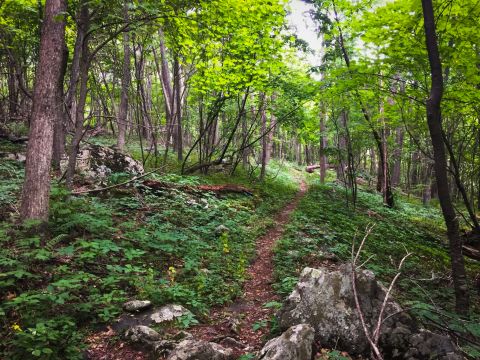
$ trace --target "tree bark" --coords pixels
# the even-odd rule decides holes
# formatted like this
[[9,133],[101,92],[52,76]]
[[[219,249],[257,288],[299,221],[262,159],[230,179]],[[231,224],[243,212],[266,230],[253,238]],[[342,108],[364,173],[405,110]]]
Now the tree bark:
[[83,34],[81,43],[82,45],[79,62],[79,77],[80,81],[78,101],[76,105],[75,118],[75,128],[70,150],[66,173],[66,183],[67,187],[71,188],[73,184],[73,179],[75,171],[77,155],[78,155],[80,145],[83,135],[83,126],[85,117],[84,113],[88,89],[88,74],[90,63],[87,33],[89,28],[89,12],[87,2],[83,2],[81,5],[80,16],[77,30]]
[[266,97],[263,92],[261,95],[261,112],[260,116],[261,126],[261,134],[263,134],[262,138],[261,161],[260,181],[264,181],[266,173],[267,159],[268,134],[266,134],[267,127],[266,104]]
[[65,50],[65,22],[64,15],[67,6],[65,0],[46,0],[40,47],[40,55],[36,75],[33,107],[26,158],[25,177],[22,193],[22,200],[20,213],[22,220],[33,219],[44,221],[48,220],[48,212],[50,188],[50,168],[51,164],[54,126],[58,113],[62,107],[62,101],[58,97],[59,87],[63,86],[62,71],[62,66]]
[[320,180],[323,185],[325,182],[327,167],[327,158],[325,153],[327,146],[326,128],[325,121],[325,112],[322,105],[320,116],[320,130],[321,134],[320,135]]
[[65,151],[66,128],[64,112],[65,112],[63,104],[64,98],[64,86],[63,81],[66,71],[68,59],[68,51],[66,45],[63,54],[62,65],[60,70],[61,74],[62,83],[58,86],[56,95],[59,102],[61,106],[56,108],[56,118],[54,126],[54,136],[52,152],[52,165],[55,170],[60,170],[60,163]]
[[392,186],[396,187],[400,184],[401,172],[401,162],[403,147],[404,136],[404,132],[402,127],[397,127],[395,139],[396,147],[393,152],[394,161],[392,177]]
[[459,233],[459,226],[457,217],[450,197],[447,170],[447,161],[443,136],[441,109],[441,102],[443,94],[443,85],[442,68],[438,46],[435,25],[435,21],[432,0],[422,0],[426,46],[430,65],[431,75],[431,85],[430,94],[426,103],[427,121],[433,148],[434,156],[434,168],[436,179],[439,199],[447,229],[447,234],[449,243],[452,271],[452,276],[454,285],[456,304],[456,311],[460,314],[467,314],[469,309],[469,293],[466,279],[466,275],[462,250],[462,242]]
[[[121,150],[124,148],[127,125],[127,121],[129,97],[129,91],[131,79],[130,64],[131,58],[129,41],[130,41],[129,31],[125,31],[123,34],[123,47],[124,51],[123,58],[122,77],[121,82],[121,97],[117,119],[118,127],[117,147]],[[128,6],[128,1],[124,1],[123,16],[126,23],[129,21]]]

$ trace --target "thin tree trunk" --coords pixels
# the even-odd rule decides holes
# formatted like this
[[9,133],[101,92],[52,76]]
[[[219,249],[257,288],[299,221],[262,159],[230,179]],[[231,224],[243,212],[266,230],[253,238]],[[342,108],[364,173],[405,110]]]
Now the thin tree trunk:
[[[129,91],[131,79],[130,66],[130,39],[129,32],[125,31],[123,34],[123,50],[124,48],[123,60],[121,84],[121,97],[117,119],[118,127],[117,147],[121,150],[124,148],[127,125],[127,118],[129,101]],[[124,21],[129,22],[128,5],[128,1],[124,1],[123,13]]]
[[267,159],[268,134],[266,134],[267,127],[266,104],[266,97],[263,92],[261,95],[261,112],[260,116],[261,126],[261,134],[263,134],[262,138],[261,161],[260,181],[264,181],[266,173]]
[[175,83],[174,87],[175,91],[175,107],[176,115],[175,113],[176,127],[176,141],[177,157],[178,161],[183,161],[183,144],[182,121],[182,104],[183,90],[181,66],[178,59],[176,59],[174,64],[175,70],[174,68],[175,77],[174,79]]
[[52,154],[54,125],[62,106],[62,101],[58,97],[59,89],[63,84],[62,64],[64,63],[65,46],[65,24],[66,0],[46,0],[45,7],[45,12],[40,43],[40,55],[36,75],[33,107],[26,158],[25,177],[22,193],[22,199],[20,212],[22,220],[35,219],[46,221],[48,216],[50,185],[50,170]]
[[83,33],[82,39],[82,48],[80,58],[79,71],[80,83],[78,101],[75,114],[75,130],[71,145],[70,153],[67,166],[66,175],[66,183],[67,187],[71,188],[73,184],[73,179],[75,171],[77,155],[78,155],[80,145],[83,135],[84,113],[88,89],[88,75],[90,63],[88,47],[88,39],[85,35],[87,34],[89,26],[89,12],[87,4],[83,2],[80,16],[78,30]]
[[320,180],[323,185],[325,182],[327,167],[327,158],[325,153],[327,146],[326,126],[325,123],[325,112],[322,104],[321,106],[320,117],[320,133],[321,131],[320,138]]
[[401,165],[403,146],[404,136],[404,132],[402,127],[397,127],[395,137],[396,148],[393,152],[394,161],[392,177],[392,186],[396,187],[400,184],[401,172]]
[[60,170],[60,163],[65,151],[66,128],[63,103],[64,99],[64,90],[63,81],[66,71],[67,64],[68,58],[68,51],[65,46],[63,56],[62,65],[60,70],[62,75],[61,74],[62,83],[57,89],[57,94],[56,94],[58,101],[62,106],[56,108],[56,118],[54,126],[54,138],[52,152],[52,165],[55,170]]
[[467,314],[469,309],[469,294],[462,250],[462,242],[459,233],[459,227],[458,220],[450,196],[447,169],[447,161],[443,136],[441,112],[441,102],[443,94],[443,87],[442,68],[438,46],[435,25],[435,21],[432,0],[422,0],[426,44],[431,72],[431,86],[430,95],[426,103],[427,121],[433,148],[434,156],[434,166],[438,192],[440,203],[447,228],[447,235],[449,240],[453,282],[454,284],[456,304],[456,311],[461,314]]

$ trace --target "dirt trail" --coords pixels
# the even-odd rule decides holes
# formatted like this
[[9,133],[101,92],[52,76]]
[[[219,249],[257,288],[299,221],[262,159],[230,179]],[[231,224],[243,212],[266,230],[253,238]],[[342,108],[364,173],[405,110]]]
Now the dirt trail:
[[[231,348],[236,356],[260,349],[269,330],[267,322],[276,310],[269,308],[264,308],[264,304],[271,301],[279,300],[272,287],[273,279],[273,249],[276,241],[282,237],[290,216],[307,190],[307,184],[302,180],[300,184],[300,189],[293,200],[284,207],[274,218],[275,225],[264,235],[257,239],[256,246],[256,257],[247,270],[247,279],[245,283],[243,296],[230,305],[212,309],[208,323],[198,325],[187,330],[196,338],[219,343],[226,347]],[[147,354],[133,348],[125,342],[110,341],[113,334],[112,330],[97,334],[89,339],[90,346],[86,354],[87,359],[98,360],[117,360],[121,359],[144,360],[148,358]],[[256,331],[253,330],[253,324],[265,322],[265,326],[261,327]]]
[[[266,234],[257,239],[256,246],[256,256],[254,261],[247,270],[247,279],[244,285],[244,292],[242,297],[229,306],[211,310],[209,324],[202,324],[188,330],[197,338],[210,341],[215,341],[233,349],[237,355],[260,349],[264,341],[264,337],[269,331],[268,324],[255,331],[253,329],[254,324],[259,324],[270,319],[275,310],[270,308],[264,308],[264,304],[271,301],[278,301],[279,299],[272,287],[273,279],[273,249],[276,241],[282,237],[291,214],[308,189],[306,183],[302,180],[300,184],[300,189],[293,200],[282,209],[276,216],[274,220],[275,224]],[[240,342],[236,344],[230,339],[224,339],[228,337],[232,338]]]

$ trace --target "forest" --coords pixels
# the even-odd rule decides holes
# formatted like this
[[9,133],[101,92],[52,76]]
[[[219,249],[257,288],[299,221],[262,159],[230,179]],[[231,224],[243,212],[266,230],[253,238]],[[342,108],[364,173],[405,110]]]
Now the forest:
[[480,359],[480,1],[469,0],[0,0],[0,359],[205,360]]

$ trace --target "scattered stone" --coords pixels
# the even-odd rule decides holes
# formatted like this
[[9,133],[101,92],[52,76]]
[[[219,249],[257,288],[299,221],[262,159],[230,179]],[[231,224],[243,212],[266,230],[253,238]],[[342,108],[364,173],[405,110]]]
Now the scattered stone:
[[160,341],[161,337],[159,333],[150,327],[141,325],[137,325],[130,328],[125,332],[125,338],[133,343],[137,343],[152,346],[154,342]]
[[157,309],[150,315],[150,319],[154,322],[158,324],[164,323],[166,322],[170,322],[180,317],[191,314],[189,310],[180,305],[169,304],[171,305],[166,305],[161,307]]
[[0,153],[0,158],[6,159],[8,160],[12,160],[20,162],[25,162],[26,160],[26,154],[24,153]]
[[[280,328],[285,330],[292,326],[299,324],[310,324],[315,330],[315,337],[323,347],[339,349],[353,355],[367,355],[370,351],[369,344],[364,333],[355,303],[351,278],[351,265],[341,265],[337,271],[331,271],[325,268],[305,268],[302,272],[296,287],[287,299],[278,314]],[[385,308],[379,345],[384,357],[390,359],[430,359],[429,354],[437,354],[441,358],[455,352],[455,347],[449,338],[431,333],[421,332],[416,322],[394,301],[390,298]],[[370,271],[360,269],[357,273],[356,286],[360,305],[368,328],[375,329],[376,324],[386,293],[385,287],[376,281],[374,274]],[[412,357],[404,357],[412,352]]]
[[165,357],[163,356],[168,356],[171,352],[176,346],[176,342],[172,340],[159,340],[161,341],[157,341],[152,344],[153,352],[155,355]]
[[167,360],[228,360],[233,359],[233,353],[231,349],[227,349],[217,344],[209,342],[198,340],[188,339],[179,343],[176,347],[170,354]]
[[191,314],[191,313],[181,305],[167,305],[160,307],[151,307],[140,312],[131,312],[122,314],[112,325],[112,329],[118,333],[122,333],[126,330],[137,325],[150,326],[153,324],[166,324],[184,315]]
[[235,339],[231,337],[224,337],[217,343],[220,343],[227,347],[232,348],[244,349],[246,346],[246,345]]
[[312,356],[312,350],[315,333],[313,327],[307,324],[300,324],[291,327],[280,336],[269,341],[260,352],[259,359],[266,360],[311,360]]
[[181,341],[187,339],[192,339],[193,337],[194,336],[190,333],[186,331],[180,330],[182,331],[177,332],[172,338],[172,340],[179,341]]
[[216,227],[215,232],[218,235],[220,235],[224,233],[228,233],[230,230],[229,228],[223,225],[220,225]]
[[132,312],[133,313],[142,311],[148,308],[152,305],[151,301],[145,300],[133,300],[127,302],[123,304],[123,309],[128,312]]

